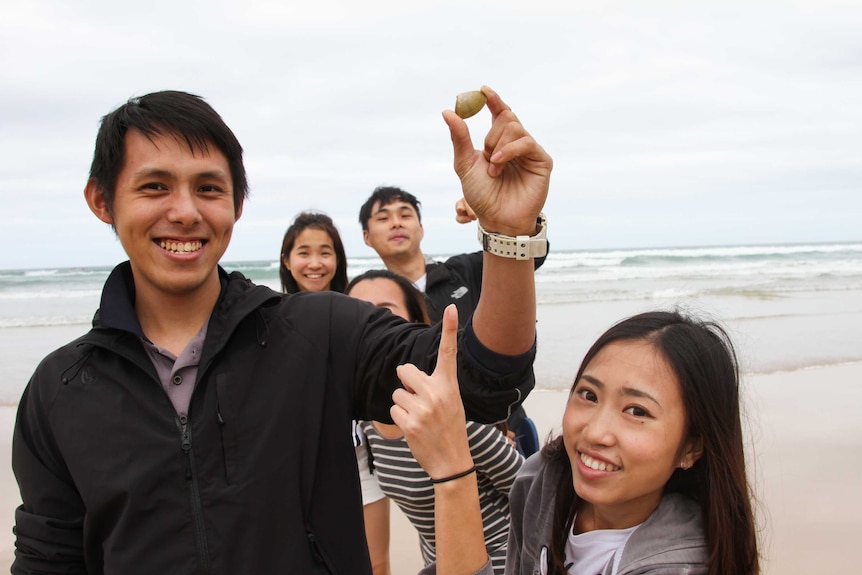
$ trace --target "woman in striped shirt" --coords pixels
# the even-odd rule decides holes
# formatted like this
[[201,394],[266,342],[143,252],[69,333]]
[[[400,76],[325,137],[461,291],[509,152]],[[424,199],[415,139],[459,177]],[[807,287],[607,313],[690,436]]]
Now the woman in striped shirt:
[[[414,458],[400,430],[396,425],[369,421],[360,423],[366,436],[374,473],[384,493],[397,504],[418,531],[421,550],[426,565],[436,559],[434,527],[434,488],[429,477]],[[503,575],[509,522],[509,491],[524,460],[511,441],[496,427],[467,421],[467,433],[472,457],[476,468],[485,544],[494,568],[495,575]],[[407,279],[386,270],[372,270],[353,279],[345,292],[349,295],[385,307],[409,321],[428,322],[422,295]],[[367,534],[374,532],[373,526],[366,525]]]

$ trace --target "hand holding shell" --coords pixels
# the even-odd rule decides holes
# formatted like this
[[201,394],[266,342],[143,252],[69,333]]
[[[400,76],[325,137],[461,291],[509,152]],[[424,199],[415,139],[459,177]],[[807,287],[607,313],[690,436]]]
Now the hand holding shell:
[[492,124],[478,150],[473,144],[467,124],[454,110],[444,110],[443,117],[449,129],[454,151],[454,169],[461,182],[464,198],[476,214],[483,227],[507,235],[532,235],[535,231],[536,217],[545,203],[553,161],[541,146],[533,139],[508,105],[489,87],[483,86],[481,91],[487,98],[486,105],[490,113]]

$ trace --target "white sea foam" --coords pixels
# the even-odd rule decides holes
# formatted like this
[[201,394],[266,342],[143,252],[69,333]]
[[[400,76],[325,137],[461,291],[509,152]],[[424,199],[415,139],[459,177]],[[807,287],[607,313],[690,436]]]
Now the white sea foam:
[[[862,243],[831,244],[630,249],[579,251],[552,251],[536,276],[540,303],[655,300],[669,296],[686,297],[717,295],[763,298],[803,292],[844,291],[862,289]],[[7,325],[43,325],[55,322],[61,325],[92,313],[97,305],[102,285],[110,268],[70,268],[0,272],[0,320]],[[255,282],[279,289],[278,260],[263,260],[254,262],[226,263],[225,268],[239,270]],[[382,267],[381,261],[376,256],[348,259],[348,275],[352,277],[367,270]]]
[[[771,371],[862,359],[862,255],[862,242],[845,244],[634,249],[630,250],[552,251],[536,276],[539,315],[550,314],[541,324],[539,366],[550,380],[568,382],[575,367],[563,364],[562,358],[577,358],[586,344],[612,322],[645,309],[681,306],[709,310],[729,324],[742,352],[746,369]],[[0,270],[0,336],[4,342],[5,376],[20,385],[47,350],[29,349],[42,343],[43,333],[83,333],[90,323],[110,268]],[[255,282],[279,290],[278,260],[264,260],[255,262],[223,263],[226,269],[240,271]],[[383,266],[376,256],[348,259],[348,277]],[[27,354],[16,347],[26,332]],[[549,360],[543,359],[546,352],[554,356]]]

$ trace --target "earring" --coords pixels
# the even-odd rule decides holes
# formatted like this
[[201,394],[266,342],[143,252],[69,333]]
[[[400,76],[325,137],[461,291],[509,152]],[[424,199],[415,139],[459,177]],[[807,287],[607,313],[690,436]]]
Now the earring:
[[686,461],[681,461],[679,467],[683,470],[688,470],[691,466],[691,464],[690,463]]

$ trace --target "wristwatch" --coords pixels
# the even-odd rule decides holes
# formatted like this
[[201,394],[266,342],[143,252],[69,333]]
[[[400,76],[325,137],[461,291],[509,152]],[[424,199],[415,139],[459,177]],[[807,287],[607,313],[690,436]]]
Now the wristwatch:
[[532,236],[525,235],[509,236],[492,232],[488,232],[478,225],[478,239],[482,246],[483,250],[500,257],[524,260],[545,256],[548,250],[547,233],[547,221],[544,213],[540,213],[537,219],[538,232]]

